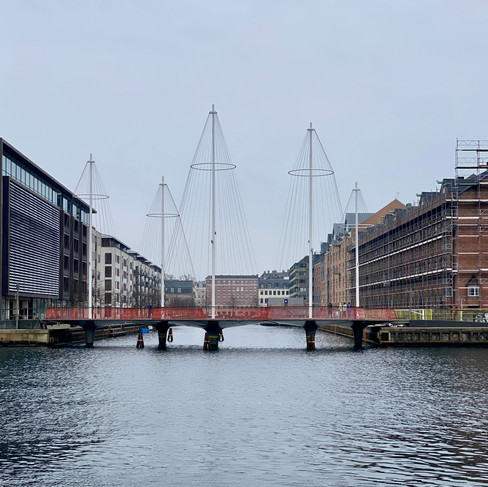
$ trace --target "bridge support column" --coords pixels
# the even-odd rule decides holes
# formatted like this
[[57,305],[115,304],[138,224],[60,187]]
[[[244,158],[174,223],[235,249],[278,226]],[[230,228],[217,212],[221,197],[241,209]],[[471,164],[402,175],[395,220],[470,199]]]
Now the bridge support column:
[[96,326],[94,321],[87,321],[82,325],[85,331],[85,336],[86,348],[93,348]]
[[304,328],[306,333],[307,347],[307,351],[313,351],[316,349],[315,346],[315,339],[316,331],[318,327],[315,321],[311,320],[305,322]]
[[166,350],[166,338],[169,325],[168,321],[163,321],[159,322],[154,325],[158,332],[158,337],[159,343],[158,348],[161,350]]
[[363,348],[363,334],[364,330],[368,324],[360,321],[357,321],[353,322],[352,327],[354,338],[354,347],[357,351]]
[[209,321],[205,329],[206,332],[204,344],[204,349],[211,351],[217,351],[218,349],[219,337],[221,330],[220,326],[218,321]]

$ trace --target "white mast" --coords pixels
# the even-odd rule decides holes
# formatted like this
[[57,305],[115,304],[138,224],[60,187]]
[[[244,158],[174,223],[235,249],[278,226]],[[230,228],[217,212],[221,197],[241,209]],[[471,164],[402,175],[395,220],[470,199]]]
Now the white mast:
[[359,247],[358,242],[359,239],[358,230],[359,225],[358,220],[358,195],[359,191],[358,187],[358,183],[356,181],[354,190],[355,192],[355,285],[356,289],[355,298],[355,304],[357,308],[360,304],[359,295],[359,258],[358,251]]
[[87,162],[90,164],[89,169],[89,216],[88,247],[88,298],[89,318],[92,317],[93,295],[92,268],[93,263],[92,260],[92,224],[93,202],[93,165],[95,161],[92,160],[92,154],[90,154],[90,160]]
[[211,241],[212,249],[212,293],[211,316],[214,320],[216,315],[215,310],[216,297],[215,274],[216,238],[215,215],[215,205],[216,201],[215,188],[215,177],[216,179],[215,170],[215,116],[216,114],[214,105],[212,105],[212,110],[210,113],[212,116],[212,183],[211,196],[212,200],[211,204],[212,218]]
[[161,307],[164,308],[165,306],[165,266],[164,268],[165,260],[164,250],[165,242],[165,224],[164,219],[165,215],[164,200],[165,185],[164,181],[164,177],[163,175],[161,185]]
[[313,249],[312,245],[313,231],[312,227],[313,217],[312,211],[313,205],[313,186],[312,173],[313,169],[312,148],[312,133],[314,129],[312,127],[312,123],[310,123],[309,134],[310,140],[310,144],[309,148],[310,152],[309,157],[309,281],[308,285],[309,291],[309,298],[308,302],[309,312],[309,318],[312,318],[313,294],[313,269],[312,265],[313,257]]

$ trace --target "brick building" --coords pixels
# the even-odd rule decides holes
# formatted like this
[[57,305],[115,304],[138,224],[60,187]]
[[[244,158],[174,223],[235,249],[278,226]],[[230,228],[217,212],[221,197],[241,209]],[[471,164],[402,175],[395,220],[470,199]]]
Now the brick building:
[[[217,275],[215,278],[215,285],[216,297],[215,302],[216,306],[240,306],[257,307],[258,303],[258,275]],[[212,280],[211,276],[206,276],[206,305],[210,306],[212,302]]]
[[[361,305],[372,307],[419,308],[488,308],[488,141],[458,141],[456,152],[456,178],[439,181],[440,191],[421,193],[418,206],[396,211],[385,216],[384,223],[371,228],[361,234],[359,239],[360,285],[360,295]],[[348,245],[348,295],[353,303],[355,296],[354,246]]]

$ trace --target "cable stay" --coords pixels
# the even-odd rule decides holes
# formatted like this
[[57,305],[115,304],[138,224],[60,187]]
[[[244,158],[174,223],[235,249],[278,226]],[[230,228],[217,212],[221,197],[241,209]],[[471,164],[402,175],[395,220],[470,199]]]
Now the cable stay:
[[[87,256],[88,270],[87,274],[88,278],[88,308],[91,317],[93,303],[93,287],[95,279],[95,273],[93,269],[92,251],[93,245],[93,229],[97,228],[99,233],[115,236],[113,219],[108,201],[109,197],[103,185],[103,183],[91,153],[90,160],[86,162],[84,169],[75,188],[74,194],[79,198],[84,200],[89,205],[88,242]],[[96,204],[96,209],[93,205]]]
[[308,316],[312,318],[313,296],[313,259],[314,249],[318,249],[320,244],[342,214],[341,204],[333,170],[320,140],[311,123],[300,149],[295,168],[288,173],[293,176],[287,204],[282,236],[280,240],[281,251],[278,255],[281,259],[278,268],[284,268],[284,263],[288,267],[302,258],[304,254],[308,256]]
[[180,207],[183,222],[188,238],[188,242],[198,278],[202,279],[209,275],[222,274],[253,274],[256,268],[255,260],[236,174],[236,166],[232,161],[217,114],[213,106],[207,119],[191,163]]
[[160,262],[162,279],[161,292],[161,307],[165,307],[165,281],[174,279],[183,280],[193,280],[195,275],[187,241],[179,211],[170,190],[163,177],[150,208],[147,217],[140,246],[145,256],[153,262]]
[[300,148],[294,169],[289,171],[291,178],[287,199],[279,246],[277,268],[281,269],[288,268],[307,254],[311,256],[313,252],[320,249],[320,242],[326,240],[328,234],[332,231],[334,223],[341,221],[343,213],[335,177],[334,171],[316,131],[311,124]]

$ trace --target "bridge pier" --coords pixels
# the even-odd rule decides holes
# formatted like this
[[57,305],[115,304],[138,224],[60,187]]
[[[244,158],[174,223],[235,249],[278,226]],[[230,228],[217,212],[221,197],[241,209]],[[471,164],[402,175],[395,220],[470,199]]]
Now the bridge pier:
[[91,321],[87,321],[82,325],[83,327],[85,332],[85,336],[86,348],[93,348],[94,343],[96,326],[94,321],[90,320]]
[[206,333],[204,343],[204,349],[211,351],[217,351],[218,349],[219,337],[221,330],[220,326],[218,321],[208,321],[205,329]]
[[154,325],[158,332],[158,337],[159,343],[158,348],[161,350],[166,350],[166,339],[169,326],[169,322],[165,320],[157,323]]
[[352,325],[353,334],[354,338],[354,349],[359,350],[363,348],[363,334],[364,330],[368,324],[367,322],[358,321],[354,321]]
[[315,346],[315,339],[316,331],[318,327],[315,321],[311,320],[307,320],[305,323],[304,328],[306,333],[307,347],[307,351],[313,351],[316,349]]

